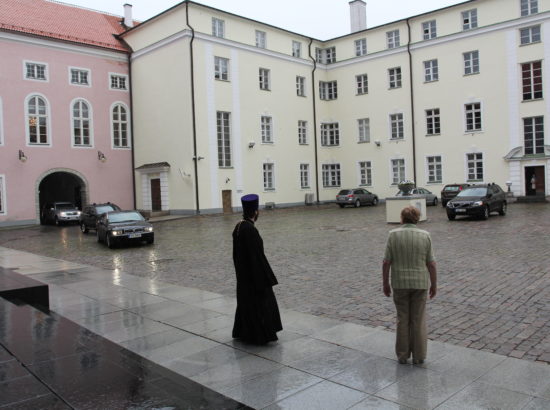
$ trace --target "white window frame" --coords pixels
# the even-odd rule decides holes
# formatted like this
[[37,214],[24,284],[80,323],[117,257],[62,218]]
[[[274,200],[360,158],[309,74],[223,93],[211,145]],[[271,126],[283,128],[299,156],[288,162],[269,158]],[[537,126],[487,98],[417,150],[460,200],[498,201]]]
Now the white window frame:
[[[128,92],[129,90],[129,85],[128,80],[129,78],[127,74],[117,73],[110,72],[108,76],[109,86],[109,90]],[[113,80],[114,78],[118,78],[117,83],[119,83],[120,79],[124,79],[124,84],[125,84],[124,88],[118,87],[120,86],[114,87],[113,86]]]
[[367,160],[357,162],[358,170],[358,186],[372,186],[372,162]]
[[[466,181],[469,182],[483,182],[484,174],[485,174],[484,169],[484,154],[481,152],[469,152],[465,154],[465,159]],[[481,178],[479,178],[478,171],[478,166],[477,166],[480,161],[481,163]],[[472,174],[476,178],[470,178],[470,169],[474,170]],[[475,158],[471,160],[467,157],[474,154]],[[470,166],[473,165],[473,168]],[[477,157],[480,156],[480,158]]]
[[[465,128],[465,134],[470,134],[483,131],[483,104],[479,101],[471,101],[473,102],[468,102],[463,105],[464,112]],[[472,117],[472,121],[473,127],[468,129],[468,118],[470,114]],[[476,124],[475,117],[476,119],[476,113],[479,113],[479,128]],[[477,108],[473,105],[476,105],[479,104],[479,108]],[[468,109],[468,106],[473,106],[472,109]]]
[[366,74],[359,74],[361,75],[356,75],[356,95],[361,95],[368,94],[368,75]]
[[523,17],[538,13],[538,0],[520,0],[520,13],[521,17]]
[[261,139],[262,144],[274,144],[273,125],[273,120],[272,116],[266,115],[262,115],[260,119],[260,123]]
[[393,30],[386,32],[387,45],[387,49],[392,49],[396,48],[400,46],[400,34],[399,29],[395,29],[397,30]]
[[[522,101],[529,101],[538,100],[542,99],[544,95],[543,72],[543,66],[542,61],[533,61],[520,64],[521,72],[521,79]],[[534,64],[537,63],[540,65],[540,75],[538,76],[535,75],[535,69]],[[529,90],[527,94],[525,90],[526,85],[524,81],[529,80]],[[524,76],[526,72],[530,73],[528,79]],[[528,71],[524,69],[524,66],[530,66]],[[529,98],[525,98],[528,93],[530,96]],[[540,90],[537,89],[540,84]],[[539,79],[539,82],[535,81]]]
[[305,90],[306,84],[306,78],[302,76],[296,76],[296,92],[297,96],[304,97],[306,96],[306,88]]
[[334,47],[330,47],[328,48],[316,48],[316,60],[318,63],[327,64],[335,63],[336,61],[336,48]]
[[422,23],[422,27],[423,37],[424,40],[429,40],[437,37],[437,29],[436,20],[431,20]]
[[0,174],[0,215],[2,216],[6,216],[7,214],[7,204],[5,175],[4,174]]
[[462,30],[465,31],[477,28],[478,26],[478,21],[477,10],[476,8],[468,10],[462,11],[461,15],[462,21]]
[[[218,167],[221,168],[231,168],[232,166],[231,136],[232,132],[231,125],[231,113],[226,111],[216,111],[216,139],[217,145]],[[220,128],[220,117],[222,123]],[[227,136],[225,131],[227,127]]]
[[267,162],[264,162],[262,166],[263,172],[263,188],[264,192],[271,192],[276,190],[275,185],[275,163],[271,161]]
[[404,158],[390,158],[390,177],[391,185],[393,186],[397,185],[406,179],[406,162]]
[[358,143],[370,143],[370,119],[368,118],[361,118],[357,120],[358,132]]
[[389,90],[390,89],[394,89],[401,88],[402,86],[402,76],[401,67],[393,67],[388,69]]
[[[115,101],[111,106],[109,112],[110,125],[111,133],[111,145],[112,149],[119,150],[131,149],[131,129],[130,112],[129,108],[125,102],[119,101]],[[115,145],[115,134],[114,130],[115,126],[115,122],[113,118],[113,109],[118,106],[122,106],[126,111],[126,121],[125,121],[127,125],[126,129],[127,135],[127,145],[118,145],[120,146]],[[117,122],[122,125],[124,123],[120,120]]]
[[230,63],[228,58],[216,56],[214,58],[214,79],[222,81],[229,81],[229,65]]
[[355,56],[360,57],[358,56],[363,56],[367,55],[367,39],[365,38],[359,38],[361,39],[357,39],[354,41],[355,51]]
[[221,38],[225,38],[225,22],[223,19],[215,18],[217,17],[212,17],[212,35],[215,37]]
[[299,145],[308,145],[308,122],[305,120],[298,120],[298,141]]
[[341,187],[341,168],[340,163],[329,163],[325,164],[322,164],[322,178],[323,188],[337,188]]
[[320,129],[321,141],[321,146],[326,147],[335,147],[340,146],[340,131],[338,122],[324,122],[320,124],[321,131]]
[[437,59],[434,59],[430,60],[424,61],[424,66],[425,82],[434,82],[439,80],[438,60]]
[[[76,98],[71,101],[70,107],[71,129],[71,146],[74,148],[93,148],[94,146],[93,118],[92,106],[91,106],[90,102],[85,99],[81,98]],[[88,110],[89,144],[76,144],[76,139],[74,131],[75,131],[74,123],[76,119],[74,116],[74,105],[79,102],[84,103],[88,106]],[[81,117],[79,120],[82,124],[83,119]],[[81,136],[82,140],[84,138]]]
[[301,58],[302,44],[301,42],[292,40],[292,56],[297,58]]
[[520,37],[520,45],[523,46],[531,44],[540,43],[542,38],[541,35],[541,25],[533,25],[535,26],[525,27],[519,29]]
[[[23,79],[30,81],[45,82],[49,82],[49,67],[48,63],[33,61],[28,60],[24,60],[23,63]],[[38,66],[43,66],[44,68],[44,79],[38,78],[28,77],[27,74],[27,67],[28,63],[29,65]],[[36,74],[36,70],[34,70],[35,72]]]
[[320,99],[325,101],[336,100],[338,96],[337,83],[337,81],[333,80],[335,81],[319,81],[319,85]]
[[255,43],[256,47],[264,49],[266,48],[266,44],[267,40],[266,39],[267,35],[266,32],[259,30],[255,30]]
[[[427,184],[441,184],[443,180],[442,169],[442,155],[439,154],[435,155],[426,155],[425,159],[426,173],[426,178]],[[439,159],[439,161],[436,160]]]
[[310,164],[308,163],[300,163],[299,165],[300,177],[300,189],[310,189]]
[[259,88],[262,90],[266,91],[270,91],[271,87],[270,86],[270,70],[265,68],[259,68]]
[[390,139],[390,141],[399,141],[404,140],[404,117],[403,113],[397,112],[399,113],[393,113],[389,115]]
[[[531,155],[544,154],[544,145],[545,140],[544,129],[544,116],[540,115],[541,116],[537,116],[527,117],[523,118],[523,139],[524,155]],[[528,145],[527,144],[527,137],[528,133],[526,129],[529,125],[531,128],[531,146],[529,147],[532,152],[527,152]],[[540,125],[542,126],[542,130],[538,131],[536,128],[537,126],[536,121],[540,119],[542,121]],[[541,141],[542,143],[537,145],[537,141]],[[543,138],[536,138],[540,135]]]
[[479,51],[477,50],[467,52],[463,53],[464,65],[464,76],[479,74],[480,72],[480,66]]
[[[69,66],[68,69],[68,80],[70,85],[82,87],[88,87],[88,88],[92,86],[91,70],[90,69],[71,66]],[[80,83],[81,82],[76,83],[72,81],[73,77],[72,75],[73,71],[73,70],[78,72],[79,74],[79,79],[80,77],[80,73],[84,73],[85,72],[87,76],[87,82],[86,84]]]
[[[426,118],[426,135],[428,136],[441,135],[441,129],[440,108],[433,108],[425,110]],[[429,131],[431,127],[432,132]]]
[[[33,93],[28,95],[25,99],[24,104],[25,120],[26,142],[26,146],[34,146],[51,147],[52,143],[52,137],[51,114],[51,109],[50,104],[48,100],[43,94],[37,93]],[[46,142],[44,143],[37,142],[33,144],[30,140],[30,130],[29,125],[30,121],[29,104],[30,99],[36,97],[40,98],[44,100],[46,109],[46,114],[44,115],[46,119]],[[37,115],[40,116],[40,114]]]

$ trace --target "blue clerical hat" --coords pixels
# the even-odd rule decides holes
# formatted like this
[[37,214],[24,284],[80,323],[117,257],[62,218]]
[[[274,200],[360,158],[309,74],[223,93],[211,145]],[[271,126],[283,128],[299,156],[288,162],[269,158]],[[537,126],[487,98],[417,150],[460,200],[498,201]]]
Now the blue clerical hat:
[[249,194],[242,197],[241,196],[241,201],[244,214],[245,213],[252,213],[258,209],[259,205],[259,196],[255,194]]

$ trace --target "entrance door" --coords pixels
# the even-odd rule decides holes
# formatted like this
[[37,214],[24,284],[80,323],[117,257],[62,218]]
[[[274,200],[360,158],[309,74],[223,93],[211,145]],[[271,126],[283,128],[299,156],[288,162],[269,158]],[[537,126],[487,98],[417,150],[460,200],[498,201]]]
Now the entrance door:
[[545,196],[545,177],[544,166],[533,166],[531,167],[525,167],[525,191],[527,196]]
[[223,212],[224,214],[228,214],[232,213],[232,209],[231,190],[222,190],[222,194]]
[[151,188],[152,211],[161,211],[162,209],[161,198],[160,179],[159,178],[155,178],[150,180]]

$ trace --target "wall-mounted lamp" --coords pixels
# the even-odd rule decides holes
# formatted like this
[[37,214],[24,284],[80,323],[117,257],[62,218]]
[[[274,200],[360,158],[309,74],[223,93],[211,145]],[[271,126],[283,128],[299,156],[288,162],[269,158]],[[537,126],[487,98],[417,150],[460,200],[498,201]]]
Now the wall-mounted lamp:
[[381,144],[380,140],[375,140],[374,142],[377,147],[380,147]]
[[249,148],[253,148],[255,146],[255,142],[254,141],[250,141],[248,145]]
[[27,158],[22,150],[19,150],[18,155],[18,159],[22,162],[26,162],[28,158]]
[[204,157],[200,156],[196,157],[195,155],[193,158],[193,160],[201,161],[200,160],[204,159]]
[[102,162],[102,163],[106,162],[107,159],[105,155],[100,151],[98,151],[98,160]]
[[229,176],[227,179],[226,177],[225,183],[227,184],[230,180]]

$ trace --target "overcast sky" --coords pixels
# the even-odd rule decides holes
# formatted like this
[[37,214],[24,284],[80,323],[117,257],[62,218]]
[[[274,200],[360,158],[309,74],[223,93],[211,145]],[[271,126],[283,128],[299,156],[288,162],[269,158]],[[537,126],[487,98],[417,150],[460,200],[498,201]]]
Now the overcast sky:
[[[324,40],[344,35],[350,32],[348,0],[197,0],[196,2],[279,27],[301,34]],[[367,6],[367,27],[372,27],[448,6],[464,2],[466,0],[366,0]],[[142,21],[146,20],[181,2],[181,0],[65,0],[64,2],[77,5],[118,15],[123,15],[123,4],[128,3],[133,4],[133,13],[134,19]]]

